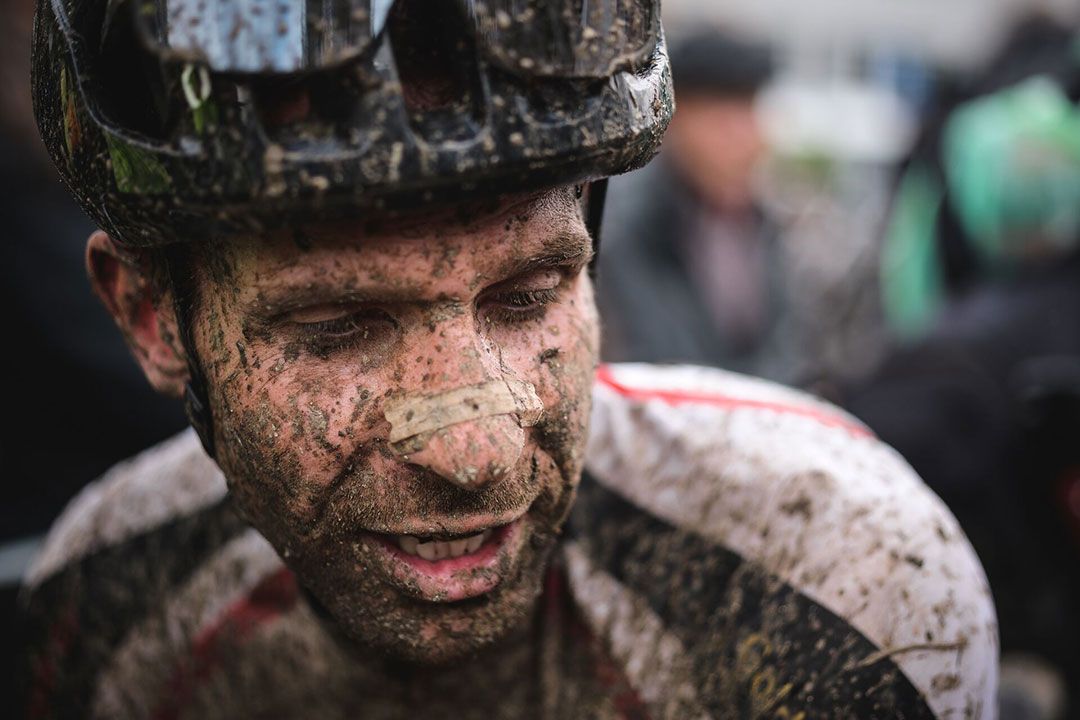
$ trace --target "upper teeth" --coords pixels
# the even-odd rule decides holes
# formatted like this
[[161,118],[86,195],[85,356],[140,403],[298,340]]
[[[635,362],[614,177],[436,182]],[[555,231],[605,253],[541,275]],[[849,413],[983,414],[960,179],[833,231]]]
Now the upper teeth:
[[450,541],[439,541],[421,542],[418,538],[408,535],[399,535],[397,539],[398,545],[405,553],[418,556],[428,561],[434,561],[446,558],[454,558],[474,552],[480,548],[491,536],[491,530],[486,530],[475,535]]

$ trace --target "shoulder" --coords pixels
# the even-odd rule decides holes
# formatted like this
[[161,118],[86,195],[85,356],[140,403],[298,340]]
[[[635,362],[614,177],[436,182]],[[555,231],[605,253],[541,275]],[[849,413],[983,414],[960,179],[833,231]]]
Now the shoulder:
[[102,548],[117,545],[130,538],[180,517],[191,514],[222,501],[226,494],[225,480],[218,468],[203,451],[193,431],[187,430],[115,466],[99,479],[85,487],[70,503],[51,528],[41,549],[24,578],[24,586],[34,588],[66,566]]
[[[763,648],[798,643],[788,632],[833,622],[844,630],[832,640],[818,636],[816,643],[844,643],[849,657],[836,667],[881,671],[895,666],[936,716],[994,717],[997,650],[996,618],[987,582],[973,551],[951,514],[895,452],[880,442],[859,421],[817,398],[767,382],[702,367],[607,366],[598,372],[586,466],[610,506],[625,505],[657,527],[678,535],[682,556],[715,547],[715,572],[726,579],[716,587],[715,602],[725,604],[758,592],[757,613],[718,608],[732,622],[761,630],[745,635],[743,650],[731,649],[731,658],[761,657]],[[751,616],[790,612],[803,605],[816,619],[774,634],[783,621]],[[787,598],[769,610],[761,592]],[[664,617],[673,607],[669,597],[656,606]],[[747,585],[733,595],[730,583]],[[710,582],[684,576],[681,582]]]
[[262,599],[256,616],[275,617],[296,601],[292,580],[269,544],[231,509],[223,477],[189,431],[167,441],[113,468],[79,495],[59,518],[23,582],[22,610],[28,664],[25,688],[29,711],[41,717],[149,716],[170,698],[168,688],[189,680],[181,670],[199,658],[198,646],[216,638],[214,628],[226,627],[238,607],[247,614],[251,596]]

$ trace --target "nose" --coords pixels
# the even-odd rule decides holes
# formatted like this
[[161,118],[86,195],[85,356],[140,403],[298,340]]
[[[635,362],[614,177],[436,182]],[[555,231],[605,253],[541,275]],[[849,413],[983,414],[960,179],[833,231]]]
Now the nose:
[[424,379],[441,378],[438,387],[430,387],[421,382],[418,390],[387,400],[383,412],[391,427],[389,448],[410,464],[421,467],[462,488],[476,491],[503,480],[517,468],[526,442],[526,428],[536,424],[544,410],[533,386],[502,365],[498,349],[490,346],[482,335],[459,321],[453,328],[456,332],[443,331],[439,336],[447,341],[443,351],[457,347],[458,352],[443,352],[459,361],[444,361],[443,366],[426,375]]
[[514,415],[500,414],[457,423],[433,432],[421,450],[407,454],[403,457],[411,464],[424,468],[464,489],[479,490],[503,480],[516,468],[525,444],[525,432]]

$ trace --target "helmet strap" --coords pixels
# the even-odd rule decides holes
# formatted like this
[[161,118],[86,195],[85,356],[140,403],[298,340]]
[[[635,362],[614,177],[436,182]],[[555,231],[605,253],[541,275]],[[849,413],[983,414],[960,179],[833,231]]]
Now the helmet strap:
[[168,285],[173,298],[174,311],[177,321],[180,341],[185,353],[188,368],[189,380],[185,383],[183,396],[186,414],[190,423],[196,432],[205,451],[212,458],[216,457],[213,430],[213,420],[207,396],[205,376],[198,362],[192,333],[193,323],[192,310],[194,306],[191,295],[191,280],[180,277],[181,269],[190,267],[186,257],[181,257],[180,253],[188,251],[178,243],[166,249],[166,262]]
[[201,377],[197,382],[186,382],[184,388],[184,399],[185,411],[190,423],[195,430],[207,454],[213,459],[215,449],[212,431],[212,418],[205,397],[205,391],[196,389],[195,385],[202,385]]
[[596,275],[600,244],[600,234],[608,184],[608,178],[603,178],[590,183],[587,189],[586,208],[586,214],[585,219],[587,231],[592,239],[594,254],[589,266],[589,273],[591,278],[595,279]]

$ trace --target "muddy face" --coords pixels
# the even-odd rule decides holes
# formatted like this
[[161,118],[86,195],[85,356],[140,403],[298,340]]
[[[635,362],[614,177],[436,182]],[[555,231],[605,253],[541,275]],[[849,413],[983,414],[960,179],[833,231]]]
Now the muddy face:
[[[468,218],[447,211],[395,221],[320,226],[239,241],[200,255],[196,347],[208,381],[220,463],[236,502],[350,637],[385,654],[408,660],[439,663],[497,642],[525,624],[539,595],[541,574],[572,500],[582,463],[598,329],[590,282],[583,271],[592,250],[572,191],[562,190],[485,209]],[[391,442],[392,419],[445,402],[470,404],[439,427]],[[506,395],[472,398],[497,387],[524,393],[531,387],[544,410],[538,419],[513,412]]]

